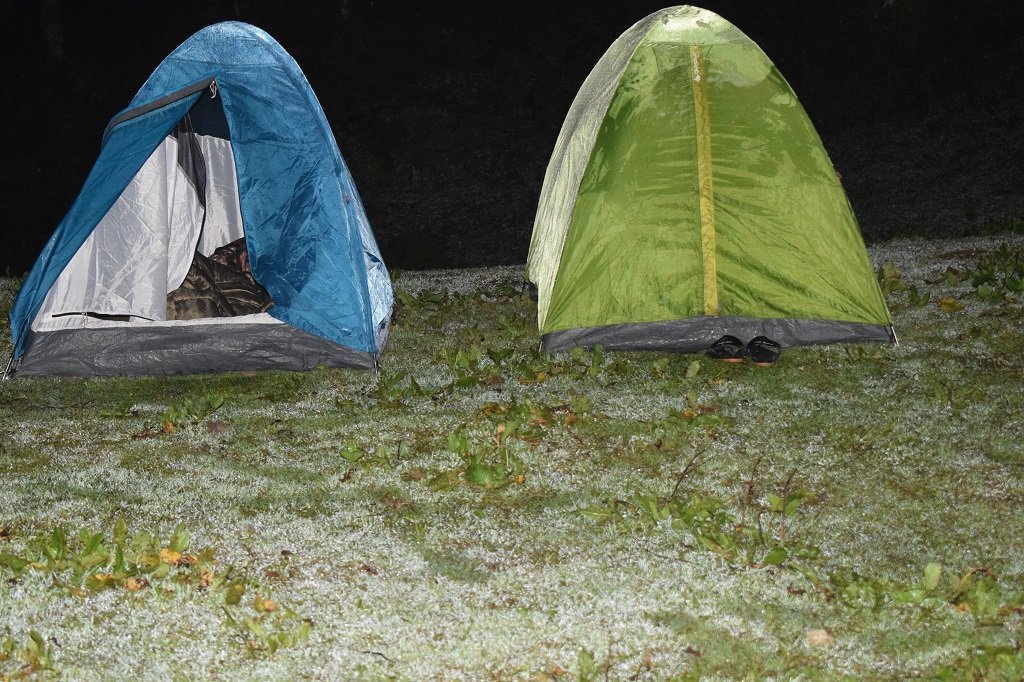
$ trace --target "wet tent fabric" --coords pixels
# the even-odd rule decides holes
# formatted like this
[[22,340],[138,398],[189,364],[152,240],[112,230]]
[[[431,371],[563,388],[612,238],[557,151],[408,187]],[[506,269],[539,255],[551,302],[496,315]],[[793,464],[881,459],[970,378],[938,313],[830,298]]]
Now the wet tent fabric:
[[[283,363],[301,369],[313,363],[371,366],[384,346],[393,299],[389,278],[352,178],[315,95],[295,61],[264,30],[239,22],[226,22],[200,30],[164,59],[125,110],[116,116],[106,130],[99,156],[79,195],[27,277],[11,313],[15,367],[31,363],[34,347],[47,347],[47,336],[61,335],[63,347],[72,348],[76,328],[86,328],[100,346],[104,335],[139,357],[119,367],[95,367],[96,373],[171,373],[192,371],[188,363],[162,365],[161,352],[151,353],[149,342],[133,345],[133,339],[152,338],[155,324],[180,341],[161,344],[217,343],[209,324],[189,325],[162,321],[157,302],[183,277],[194,248],[203,248],[203,233],[213,231],[205,195],[226,217],[225,234],[244,235],[252,274],[275,302],[264,320],[224,319],[225,329],[257,339],[251,347],[234,337],[219,353],[226,358],[250,351],[251,365],[241,356],[202,371],[257,366],[260,358],[287,358],[287,333],[267,331],[267,324],[281,324],[318,349],[308,358]],[[203,149],[209,162],[203,174],[182,178],[182,149],[190,143]],[[118,234],[140,223],[140,232],[154,230],[152,215],[174,215],[155,229],[166,233],[156,238]],[[140,296],[135,280],[149,280],[161,296]],[[187,122],[191,141],[180,145],[171,132]],[[169,169],[164,187],[157,176],[162,167]],[[102,254],[116,252],[115,265]],[[92,373],[87,358],[80,373]],[[264,366],[281,364],[269,359]]]
[[748,340],[762,333],[787,345],[839,341],[892,340],[891,321],[846,195],[815,130],[787,82],[759,47],[730,23],[709,11],[685,5],[656,12],[631,27],[610,47],[583,84],[566,117],[547,170],[537,212],[527,266],[527,278],[538,287],[538,324],[548,350],[600,343],[609,348],[702,349],[727,332]]

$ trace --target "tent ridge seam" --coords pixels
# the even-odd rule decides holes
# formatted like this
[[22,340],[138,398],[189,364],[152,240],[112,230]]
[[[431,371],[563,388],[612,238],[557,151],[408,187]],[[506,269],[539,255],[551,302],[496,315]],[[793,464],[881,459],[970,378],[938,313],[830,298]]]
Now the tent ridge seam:
[[697,150],[697,167],[701,242],[704,294],[704,313],[711,316],[718,314],[718,304],[713,174],[708,98],[705,85],[706,75],[702,47],[698,45],[690,45],[690,52]]

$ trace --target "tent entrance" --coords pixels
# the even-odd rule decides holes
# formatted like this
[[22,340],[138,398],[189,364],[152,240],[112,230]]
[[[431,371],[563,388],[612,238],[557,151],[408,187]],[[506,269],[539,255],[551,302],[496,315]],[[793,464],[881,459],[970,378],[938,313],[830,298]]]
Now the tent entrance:
[[271,306],[270,297],[249,273],[234,158],[227,121],[213,80],[143,164],[54,283],[31,326],[35,331],[127,325],[262,313]]

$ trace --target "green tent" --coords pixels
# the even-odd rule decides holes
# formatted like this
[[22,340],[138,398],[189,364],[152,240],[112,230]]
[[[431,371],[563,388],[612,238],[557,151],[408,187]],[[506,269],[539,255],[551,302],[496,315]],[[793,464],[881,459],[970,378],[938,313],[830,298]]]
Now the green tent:
[[763,334],[784,345],[895,340],[891,320],[848,200],[815,129],[787,82],[756,44],[726,20],[704,9],[683,6],[660,10],[634,25],[613,43],[584,82],[567,115],[548,166],[536,217],[525,275],[537,287],[539,328],[548,351],[599,344],[612,349],[657,349],[689,352],[704,349],[722,335],[732,334],[744,341]]

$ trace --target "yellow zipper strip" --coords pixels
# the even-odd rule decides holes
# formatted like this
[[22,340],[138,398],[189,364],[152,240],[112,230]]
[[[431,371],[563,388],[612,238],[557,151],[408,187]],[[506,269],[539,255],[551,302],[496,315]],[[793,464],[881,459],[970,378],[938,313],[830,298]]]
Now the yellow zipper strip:
[[717,270],[716,259],[716,245],[710,120],[706,84],[706,75],[702,49],[700,45],[691,45],[690,50],[697,142],[697,161],[700,217],[701,225],[701,246],[703,270],[704,296],[704,313],[712,317],[718,314]]

